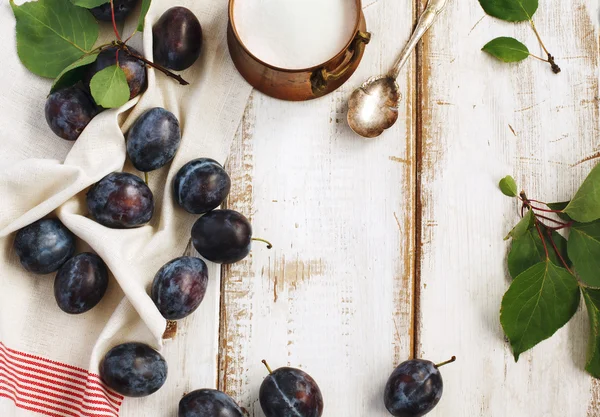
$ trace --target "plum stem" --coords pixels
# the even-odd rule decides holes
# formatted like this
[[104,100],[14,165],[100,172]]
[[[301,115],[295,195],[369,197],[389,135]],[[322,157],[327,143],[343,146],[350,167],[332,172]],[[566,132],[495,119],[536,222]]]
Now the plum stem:
[[144,172],[144,178],[146,185],[148,185],[149,179],[149,177],[148,172]]
[[267,249],[272,249],[273,245],[268,241],[264,239],[260,238],[254,238],[254,237],[250,240],[263,242],[267,244]]
[[125,43],[121,41],[117,41],[116,44],[119,48],[126,51],[129,55],[162,72],[169,77],[173,78],[178,81],[182,85],[189,85],[189,83],[179,75],[174,73],[160,65],[148,60],[142,56],[135,53],[131,51]]
[[268,365],[267,361],[263,359],[262,362],[265,366],[267,369],[269,373],[269,374],[273,374],[273,372],[269,365]]
[[438,368],[448,364],[456,361],[456,356],[453,356],[448,360],[435,365],[435,368]]

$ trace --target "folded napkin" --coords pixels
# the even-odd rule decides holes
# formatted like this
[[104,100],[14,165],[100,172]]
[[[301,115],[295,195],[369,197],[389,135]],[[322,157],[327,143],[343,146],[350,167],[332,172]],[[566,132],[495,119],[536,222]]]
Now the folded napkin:
[[[123,398],[102,386],[97,376],[99,359],[114,345],[128,341],[142,341],[159,350],[166,323],[149,297],[147,290],[156,272],[164,263],[183,254],[189,241],[191,227],[196,218],[173,204],[171,180],[182,165],[194,158],[209,157],[223,163],[243,113],[251,88],[237,73],[229,57],[226,41],[227,0],[179,0],[175,3],[165,0],[153,0],[146,22],[146,30],[132,41],[132,45],[152,59],[152,25],[166,9],[178,5],[192,9],[203,27],[204,45],[200,59],[181,75],[192,85],[182,86],[152,69],[148,69],[148,90],[119,109],[105,111],[95,117],[75,143],[65,141],[54,135],[44,120],[44,103],[52,81],[32,75],[18,60],[15,44],[15,20],[7,1],[0,8],[0,54],[2,58],[0,111],[0,417],[37,415],[70,416],[118,416]],[[115,230],[104,227],[89,218],[85,202],[87,188],[111,172],[125,170],[139,175],[126,160],[125,132],[144,110],[159,106],[173,112],[181,123],[182,143],[172,164],[150,173],[150,184],[155,200],[155,214],[149,225],[133,230]],[[12,247],[15,231],[47,215],[58,217],[78,238],[80,251],[92,249],[105,261],[114,277],[102,302],[89,312],[76,316],[65,314],[57,307],[53,295],[54,275],[38,276],[22,269]],[[135,416],[156,416],[148,402],[138,401]],[[122,33],[130,34],[137,16],[135,11]],[[111,39],[110,24],[103,24],[103,38]],[[219,267],[209,264],[210,277],[218,277]]]

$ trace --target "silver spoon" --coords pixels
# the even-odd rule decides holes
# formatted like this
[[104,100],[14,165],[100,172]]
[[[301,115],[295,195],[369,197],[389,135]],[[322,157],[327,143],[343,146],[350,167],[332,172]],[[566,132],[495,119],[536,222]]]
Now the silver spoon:
[[402,68],[419,41],[434,22],[438,14],[444,9],[447,0],[430,0],[404,50],[390,72],[386,75],[370,78],[360,87],[354,91],[349,100],[348,122],[353,131],[364,137],[371,138],[377,137],[394,124],[398,118],[398,107],[401,96],[396,80]]

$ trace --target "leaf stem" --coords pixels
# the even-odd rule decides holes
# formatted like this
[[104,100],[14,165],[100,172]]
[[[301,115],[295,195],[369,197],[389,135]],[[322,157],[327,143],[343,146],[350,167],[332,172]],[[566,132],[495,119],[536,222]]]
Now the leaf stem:
[[112,0],[110,0],[111,12],[111,16],[112,20],[113,30],[117,39],[121,42],[121,38],[118,30],[116,24],[114,8],[114,1]]
[[532,199],[528,199],[529,203],[530,202],[541,204],[547,206],[547,203],[537,200]]
[[529,56],[539,60],[543,62],[549,63],[550,62],[546,59],[540,57],[536,55],[530,53]]
[[537,217],[553,222],[559,224],[563,226],[567,226],[568,224],[569,223],[565,223],[539,214],[536,214]]
[[542,241],[546,257],[547,261],[549,258],[549,254],[546,242],[544,237],[539,226],[539,222],[535,218],[534,223],[540,238]]
[[162,72],[169,77],[173,78],[178,81],[182,85],[189,85],[189,83],[179,75],[172,72],[165,68],[160,65],[148,60],[142,56],[135,53],[131,51],[126,44],[121,41],[117,41],[117,45],[120,49],[125,50],[128,54],[137,59],[158,70]]
[[531,206],[530,206],[532,209],[544,212],[551,213],[562,213],[562,210],[558,210],[544,209],[539,207]]
[[533,213],[534,219],[534,223],[539,236],[542,241],[546,257],[546,259],[549,259],[549,254],[547,246],[545,240],[544,236],[539,226],[539,221],[531,205],[530,201],[527,197],[525,192],[521,191],[519,198],[523,201],[523,206],[525,206]]
[[561,69],[556,63],[553,55],[550,54],[548,50],[544,44],[538,31],[534,23],[533,19],[530,19],[529,21],[534,32],[542,48],[548,57],[547,62],[551,65],[552,71],[556,74],[560,73]]
[[562,255],[558,249],[552,237],[552,230],[547,229],[547,234],[554,250],[561,262],[567,270],[571,275],[575,275],[571,269],[569,267]]
[[531,19],[529,20],[533,30],[541,46],[546,54],[549,55],[549,53],[542,40],[533,20],[534,19]]

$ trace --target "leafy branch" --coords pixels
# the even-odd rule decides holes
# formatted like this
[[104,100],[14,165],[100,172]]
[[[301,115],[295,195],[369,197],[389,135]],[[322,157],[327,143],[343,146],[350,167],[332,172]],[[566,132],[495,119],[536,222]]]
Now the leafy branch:
[[479,0],[482,7],[487,14],[502,20],[513,22],[519,22],[528,21],[540,45],[547,58],[543,58],[530,53],[528,48],[521,42],[516,39],[509,37],[502,37],[496,38],[486,44],[482,49],[484,51],[504,62],[518,62],[530,57],[534,58],[547,63],[551,66],[552,71],[556,74],[561,72],[560,67],[556,64],[554,55],[551,54],[546,47],[539,33],[533,20],[533,16],[536,12],[538,8],[538,0]]
[[[55,78],[50,93],[76,84],[81,81],[89,82],[89,88],[96,104],[106,108],[119,107],[130,99],[129,86],[127,77],[120,64],[119,53],[126,54],[150,67],[154,68],[183,85],[189,84],[185,79],[164,67],[149,60],[129,47],[127,43],[137,31],[143,31],[145,18],[149,9],[151,0],[143,0],[136,30],[124,41],[117,28],[113,0],[41,0],[28,2],[18,6],[11,0],[9,1],[16,19],[17,45],[18,55],[25,66],[32,72],[43,77]],[[110,5],[110,19],[116,39],[111,42],[95,46],[99,31],[99,25],[89,9]],[[95,73],[90,80],[86,75],[90,67],[106,48],[116,48],[114,64]]]
[[[508,235],[507,239],[512,238],[512,244],[508,257],[508,268],[513,280],[502,301],[500,319],[503,329],[511,344],[516,361],[522,353],[550,337],[570,320],[577,310],[582,294],[590,317],[590,337],[586,370],[595,377],[600,378],[600,292],[600,204],[600,190],[597,186],[600,181],[600,164],[591,171],[571,202],[547,203],[529,198],[523,190],[518,194],[516,182],[509,176],[502,179],[499,185],[504,194],[518,199],[520,203],[521,219]],[[570,230],[568,240],[558,233],[559,230]]]

